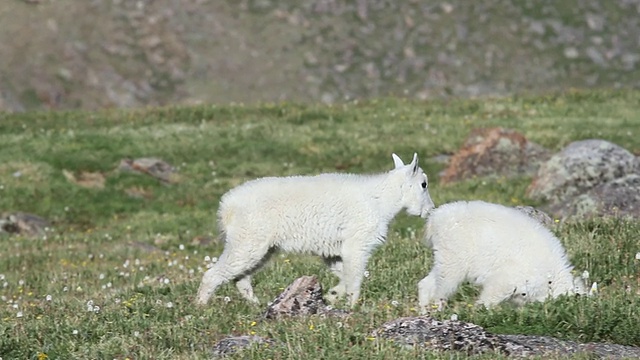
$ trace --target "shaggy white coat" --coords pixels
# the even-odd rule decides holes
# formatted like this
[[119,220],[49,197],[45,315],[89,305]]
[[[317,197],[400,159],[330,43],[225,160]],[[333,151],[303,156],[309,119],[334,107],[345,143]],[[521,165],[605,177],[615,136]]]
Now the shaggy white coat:
[[375,248],[384,242],[389,224],[403,208],[410,214],[425,217],[433,205],[427,186],[427,177],[418,165],[417,153],[407,166],[393,153],[395,168],[387,173],[375,175],[325,174],[314,176],[273,177],[250,181],[231,190],[222,197],[218,213],[219,228],[224,233],[226,245],[216,264],[204,273],[196,301],[199,304],[206,304],[218,286],[235,279],[238,289],[243,297],[255,303],[259,302],[251,287],[251,274],[259,268],[273,249],[279,249],[284,251],[312,253],[321,256],[340,280],[338,285],[329,291],[329,299],[334,300],[347,293],[352,306],[357,302],[367,261]]
[[585,293],[583,281],[571,275],[572,267],[560,242],[548,228],[519,210],[505,206],[478,201],[446,203],[432,211],[428,218],[426,228],[426,243],[434,250],[434,265],[429,275],[419,282],[419,300],[422,311],[426,312],[429,306],[447,299],[463,281],[467,280],[482,287],[477,303],[490,307],[508,299],[518,304],[534,301],[542,301],[549,297],[554,298],[562,294]]

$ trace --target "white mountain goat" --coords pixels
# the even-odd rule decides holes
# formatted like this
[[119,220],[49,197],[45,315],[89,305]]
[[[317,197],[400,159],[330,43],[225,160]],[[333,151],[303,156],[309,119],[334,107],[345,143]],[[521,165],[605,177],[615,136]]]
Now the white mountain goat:
[[562,294],[585,294],[583,280],[572,275],[572,267],[559,240],[539,222],[519,210],[505,206],[478,201],[462,201],[443,205],[431,211],[426,224],[426,244],[434,249],[434,265],[429,275],[420,281],[418,286],[420,307],[424,314],[430,305],[446,300],[465,279],[482,287],[477,303],[489,307],[508,299],[520,305],[534,301],[542,301],[549,297],[554,298]]
[[242,296],[252,302],[259,303],[251,285],[251,274],[259,268],[273,249],[280,249],[284,251],[312,253],[321,256],[339,279],[339,284],[329,291],[328,299],[335,300],[339,297],[348,294],[351,307],[357,303],[367,262],[374,249],[384,242],[390,222],[403,208],[411,215],[426,217],[433,204],[428,191],[427,177],[419,166],[416,153],[410,164],[405,165],[397,155],[393,154],[395,169],[379,175],[325,174],[314,176],[271,177],[253,180],[232,189],[222,197],[218,213],[219,227],[225,237],[225,247],[217,262],[205,272],[196,299],[197,304],[206,304],[216,289],[226,282],[234,280]]

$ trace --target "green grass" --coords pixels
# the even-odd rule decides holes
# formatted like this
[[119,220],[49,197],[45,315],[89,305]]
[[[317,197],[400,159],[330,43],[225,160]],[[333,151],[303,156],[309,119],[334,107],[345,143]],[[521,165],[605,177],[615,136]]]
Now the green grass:
[[[504,126],[522,131],[528,138],[554,150],[578,139],[599,138],[610,140],[634,152],[639,153],[640,92],[607,92],[601,91],[498,99],[416,102],[388,99],[332,106],[287,104],[237,105],[147,109],[134,111],[25,113],[14,115],[0,114],[0,210],[31,212],[52,220],[55,229],[42,238],[0,235],[0,356],[4,359],[69,358],[140,359],[209,359],[212,346],[226,335],[258,334],[276,339],[279,345],[249,349],[235,358],[274,359],[317,357],[327,359],[449,358],[453,357],[371,339],[370,332],[385,321],[417,314],[417,282],[429,272],[431,253],[420,243],[423,221],[402,214],[394,222],[386,244],[377,250],[369,264],[370,277],[364,281],[361,304],[349,319],[302,318],[276,322],[258,320],[263,310],[241,300],[234,286],[223,286],[204,310],[192,306],[207,256],[217,256],[221,251],[214,219],[219,197],[230,188],[255,177],[328,172],[382,172],[392,167],[392,151],[407,159],[416,150],[430,178],[431,195],[437,204],[458,199],[480,199],[511,205],[533,203],[523,195],[530,179],[475,179],[445,187],[439,185],[437,174],[444,166],[430,159],[435,155],[456,151],[472,127]],[[640,346],[640,297],[640,261],[634,259],[640,248],[640,226],[637,222],[597,221],[583,224],[566,225],[556,230],[578,271],[587,270],[600,286],[600,296],[593,298],[563,298],[518,309],[507,305],[489,311],[471,306],[478,290],[465,284],[440,315],[442,319],[457,313],[461,320],[473,322],[499,333],[543,334],[581,341],[603,341]],[[254,279],[256,293],[265,304],[300,275],[318,275],[326,290],[337,281],[317,258],[303,255],[277,254]],[[180,182],[166,186],[149,177],[114,171],[123,157],[157,156],[180,168]],[[103,172],[107,179],[105,189],[84,189],[64,179],[62,170]],[[129,198],[124,191],[132,187],[143,189],[152,195],[147,199]],[[195,236],[209,236],[214,239],[210,245],[198,245]]]

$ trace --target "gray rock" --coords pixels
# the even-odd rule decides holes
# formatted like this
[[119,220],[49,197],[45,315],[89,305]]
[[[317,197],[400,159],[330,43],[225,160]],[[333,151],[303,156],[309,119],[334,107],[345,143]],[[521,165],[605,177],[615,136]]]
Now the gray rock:
[[503,355],[518,357],[528,357],[536,354],[534,350],[518,342],[509,340],[490,333],[477,325],[460,321],[445,320],[441,321],[428,316],[401,318],[387,322],[373,332],[373,336],[382,338],[391,339],[395,342],[412,346],[423,346],[431,350],[443,351],[452,350],[464,352],[468,355],[474,355],[490,353],[499,353]]
[[598,217],[623,217],[640,218],[640,175],[632,174],[622,178],[616,179],[600,185],[592,189],[581,195],[556,204],[551,207],[552,212],[563,218],[580,219]]
[[348,314],[346,311],[336,310],[326,304],[322,296],[323,291],[320,284],[315,276],[304,276],[297,279],[290,285],[269,305],[264,315],[264,318],[271,319],[276,319],[284,317],[314,315],[327,315],[344,316]]
[[247,335],[243,336],[236,336],[225,338],[216,343],[213,348],[213,357],[222,357],[228,355],[233,354],[250,346],[254,344],[263,344],[270,345],[275,344],[275,340],[254,335]]
[[551,154],[539,145],[529,141],[520,133],[513,130],[500,128],[477,129],[473,130],[464,143],[461,149],[451,157],[449,165],[441,175],[441,180],[444,184],[477,176],[500,175],[504,176],[525,175],[531,175],[535,173],[540,163],[547,160]]
[[515,209],[525,213],[547,227],[551,227],[555,224],[553,219],[545,212],[541,210],[531,206],[516,206]]
[[635,156],[628,151],[614,144],[604,140],[584,140],[569,144],[565,149],[554,155],[546,162],[542,164],[527,191],[527,195],[532,198],[549,201],[552,206],[565,200],[583,193],[611,180],[620,178],[632,172],[634,168]]
[[4,232],[14,234],[18,234],[33,237],[41,236],[45,235],[47,229],[51,227],[48,221],[36,215],[25,213],[17,212],[15,213],[4,213],[0,218],[0,233]]
[[635,359],[640,358],[640,348],[632,346],[604,343],[582,343],[545,336],[521,335],[500,335],[501,338],[520,343],[530,348],[534,349],[536,353],[541,354],[545,357],[576,355],[582,355],[586,358],[594,359]]
[[631,346],[603,343],[582,343],[545,336],[525,335],[499,335],[488,332],[478,325],[466,322],[449,320],[440,321],[428,316],[401,318],[387,322],[373,332],[373,336],[380,338],[392,340],[397,343],[410,346],[420,346],[437,351],[459,351],[471,355],[498,353],[504,356],[516,358],[527,358],[531,357],[548,358],[564,357],[576,355],[580,355],[586,358],[623,359],[640,358],[640,348]]

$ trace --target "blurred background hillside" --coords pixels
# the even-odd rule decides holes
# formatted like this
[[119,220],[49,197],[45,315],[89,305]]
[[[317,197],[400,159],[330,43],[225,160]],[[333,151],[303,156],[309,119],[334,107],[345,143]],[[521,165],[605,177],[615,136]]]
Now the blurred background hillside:
[[149,106],[176,103],[218,103],[290,100],[295,101],[328,102],[392,95],[420,98],[456,96],[500,95],[517,92],[536,92],[574,87],[640,87],[640,0],[521,0],[458,0],[442,1],[394,0],[281,0],[1,0],[0,5],[0,111]]

